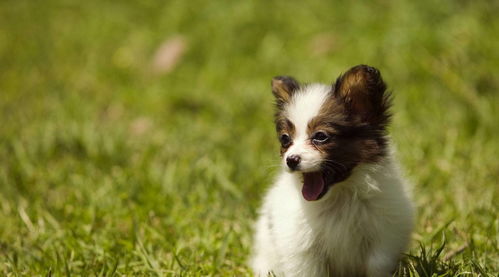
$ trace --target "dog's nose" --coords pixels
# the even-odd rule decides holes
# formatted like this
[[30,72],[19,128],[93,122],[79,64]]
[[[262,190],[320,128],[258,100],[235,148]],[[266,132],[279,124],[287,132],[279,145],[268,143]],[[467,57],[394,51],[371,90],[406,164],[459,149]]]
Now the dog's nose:
[[296,170],[301,160],[300,156],[296,155],[289,155],[291,156],[287,157],[286,162],[288,166],[291,170]]

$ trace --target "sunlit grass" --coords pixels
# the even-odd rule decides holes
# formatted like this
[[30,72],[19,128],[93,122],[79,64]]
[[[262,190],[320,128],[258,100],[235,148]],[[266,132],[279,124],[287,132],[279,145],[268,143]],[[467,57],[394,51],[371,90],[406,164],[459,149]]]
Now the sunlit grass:
[[[0,230],[0,275],[221,275],[234,276],[250,274],[246,264],[251,246],[252,226],[262,196],[278,168],[278,151],[272,121],[272,98],[269,87],[271,77],[282,74],[291,75],[305,82],[332,82],[343,70],[363,62],[380,68],[395,97],[394,120],[391,133],[407,176],[411,180],[418,211],[417,227],[410,250],[397,271],[406,276],[496,276],[499,269],[498,231],[499,135],[498,115],[499,7],[492,1],[408,1],[340,2],[330,6],[321,1],[294,2],[232,1],[105,2],[52,0],[41,3],[30,1],[4,1],[0,3]],[[169,73],[157,72],[152,60],[161,43],[180,36],[185,42],[185,51]]]

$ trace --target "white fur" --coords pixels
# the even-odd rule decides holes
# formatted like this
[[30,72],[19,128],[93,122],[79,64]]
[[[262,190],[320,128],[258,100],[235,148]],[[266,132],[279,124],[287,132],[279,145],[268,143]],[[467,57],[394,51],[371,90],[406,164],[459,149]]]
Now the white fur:
[[326,100],[329,94],[330,87],[320,84],[313,84],[307,86],[294,94],[290,102],[286,107],[284,111],[285,116],[295,125],[295,136],[293,139],[293,145],[288,149],[283,158],[283,165],[286,169],[286,158],[291,155],[298,155],[301,157],[300,170],[304,172],[311,172],[319,170],[320,165],[322,161],[320,154],[312,148],[308,142],[307,129],[308,122],[317,115],[321,107]]
[[[302,181],[300,172],[290,172],[283,170],[274,185],[268,192],[265,198],[256,227],[254,250],[251,265],[257,276],[266,276],[271,271],[278,276],[341,276],[350,277],[358,273],[373,277],[390,276],[401,254],[405,249],[408,243],[413,224],[413,208],[403,179],[390,152],[381,162],[374,165],[363,164],[356,167],[349,178],[332,186],[324,197],[317,201],[306,201],[301,194]],[[290,119],[295,125],[298,132],[298,137],[302,140],[308,121],[315,116],[326,97],[321,86],[313,86],[297,95],[286,110]],[[311,164],[315,154],[309,153],[302,146],[287,151],[301,151],[302,159],[304,154],[308,154]],[[313,89],[314,95],[309,93]]]

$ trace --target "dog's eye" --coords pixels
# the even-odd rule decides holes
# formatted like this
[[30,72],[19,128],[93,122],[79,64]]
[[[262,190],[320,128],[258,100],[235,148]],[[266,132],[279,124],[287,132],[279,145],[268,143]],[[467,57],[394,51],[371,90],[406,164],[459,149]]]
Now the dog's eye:
[[326,132],[322,131],[317,131],[317,132],[313,134],[312,138],[312,142],[315,144],[322,144],[326,142],[327,142],[330,137],[329,136]]
[[287,134],[281,134],[279,138],[280,142],[283,148],[284,147],[288,147],[291,143],[291,139],[289,135]]

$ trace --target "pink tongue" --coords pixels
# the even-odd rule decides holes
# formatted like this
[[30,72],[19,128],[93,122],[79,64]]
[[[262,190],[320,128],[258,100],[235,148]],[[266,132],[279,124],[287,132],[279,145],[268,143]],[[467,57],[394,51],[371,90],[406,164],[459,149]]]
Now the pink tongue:
[[304,198],[308,201],[313,201],[319,199],[319,198],[325,187],[324,181],[322,177],[322,173],[320,172],[314,172],[312,173],[305,173],[303,174],[304,178],[304,182],[302,190],[302,194]]

